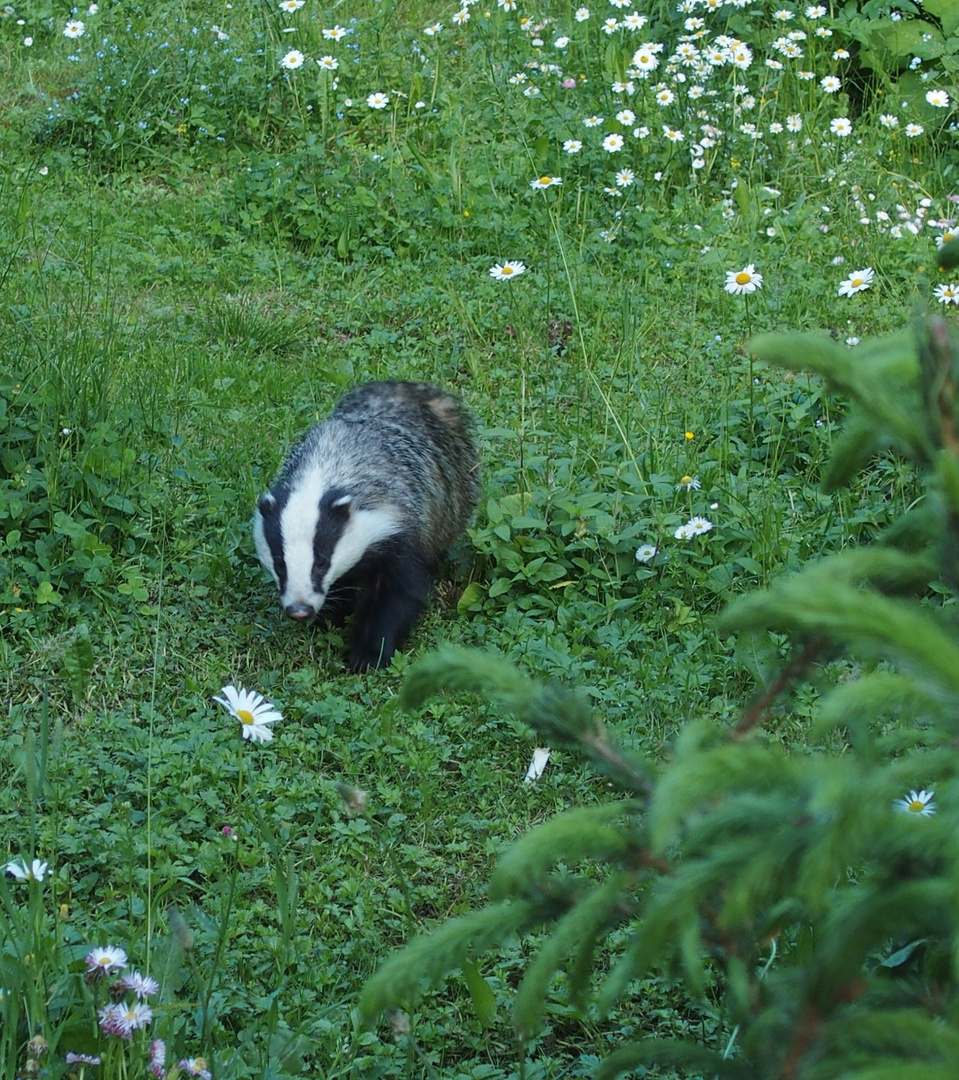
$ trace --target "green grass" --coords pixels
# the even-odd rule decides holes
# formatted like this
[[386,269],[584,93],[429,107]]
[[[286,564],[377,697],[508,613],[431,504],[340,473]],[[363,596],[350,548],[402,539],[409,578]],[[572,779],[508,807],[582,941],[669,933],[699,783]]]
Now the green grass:
[[[907,506],[917,490],[908,468],[878,463],[854,489],[827,497],[816,486],[844,410],[811,378],[790,379],[752,363],[745,342],[759,330],[812,328],[842,339],[888,332],[927,298],[938,231],[921,220],[951,216],[953,114],[924,102],[929,86],[953,89],[954,73],[931,47],[921,56],[931,84],[907,68],[913,49],[874,65],[888,21],[834,10],[828,49],[813,37],[805,62],[820,77],[838,71],[845,89],[833,98],[760,64],[778,30],[766,4],[728,10],[711,29],[750,41],[758,59],[742,79],[767,124],[800,112],[809,137],[752,139],[736,126],[691,169],[689,146],[657,137],[662,124],[690,126],[685,98],[660,113],[647,82],[630,98],[610,90],[643,40],[677,42],[683,18],[663,4],[637,34],[606,35],[565,8],[540,6],[541,48],[515,12],[472,8],[469,24],[417,4],[360,11],[342,43],[321,36],[346,15],[308,5],[286,17],[272,7],[104,6],[74,42],[61,34],[69,13],[46,3],[0,22],[0,84],[13,106],[0,136],[0,345],[0,738],[0,856],[50,862],[42,888],[8,879],[0,894],[1,1075],[22,1075],[29,1035],[49,1039],[48,1075],[64,1075],[63,1054],[95,1049],[94,990],[78,977],[88,947],[115,943],[163,982],[153,1031],[168,1042],[168,1062],[203,1054],[215,1076],[585,1076],[623,1032],[641,1027],[723,1041],[719,998],[690,1002],[663,976],[609,1020],[575,1017],[558,996],[541,1039],[518,1046],[505,1007],[527,955],[522,945],[480,963],[498,1010],[485,1028],[463,981],[416,1010],[412,1037],[357,1034],[350,1011],[363,980],[411,934],[477,902],[497,854],[522,831],[570,804],[604,799],[604,782],[560,752],[538,785],[522,785],[532,740],[513,719],[469,700],[435,703],[412,716],[397,709],[396,692],[410,663],[446,640],[495,651],[529,671],[586,686],[605,722],[626,746],[659,758],[686,719],[733,720],[779,651],[748,657],[713,627],[727,601],[821,555],[866,540]],[[430,379],[460,392],[483,425],[484,501],[423,622],[390,672],[346,674],[342,636],[287,625],[254,555],[248,519],[293,439],[354,383],[379,377]],[[258,689],[285,713],[269,746],[246,745],[212,698],[229,681]],[[772,737],[804,749],[812,688],[779,717]],[[284,73],[278,61],[290,48],[339,58],[338,86],[314,65]],[[724,273],[753,262],[764,288],[745,298],[723,292]],[[555,30],[573,39],[561,62],[575,89],[545,68]],[[841,299],[839,282],[866,265],[877,271],[871,290]],[[708,516],[714,529],[688,542],[672,536],[691,515]],[[523,259],[529,271],[501,284],[487,270],[502,259]],[[367,791],[366,814],[350,816],[335,785]],[[878,121],[891,92],[904,102],[897,131]],[[827,137],[830,118],[850,115],[857,140]],[[652,133],[610,119],[627,104]],[[562,186],[534,192],[531,179],[562,175]],[[601,149],[610,132],[630,140],[621,152]],[[849,64],[828,59],[841,43],[854,50]],[[727,101],[732,68],[711,83]],[[388,109],[366,107],[372,92],[389,93]],[[634,559],[646,542],[660,549],[652,563]],[[906,123],[923,122],[925,135],[907,140]]]

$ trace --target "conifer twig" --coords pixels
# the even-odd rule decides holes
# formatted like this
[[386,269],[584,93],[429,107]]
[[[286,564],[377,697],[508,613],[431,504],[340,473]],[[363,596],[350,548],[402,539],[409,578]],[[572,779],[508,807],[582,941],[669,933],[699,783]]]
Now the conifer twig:
[[823,650],[827,643],[824,637],[817,635],[811,639],[801,651],[793,656],[774,682],[756,698],[732,731],[731,736],[734,740],[739,739],[766,722],[768,710],[777,697],[797,678],[801,675]]

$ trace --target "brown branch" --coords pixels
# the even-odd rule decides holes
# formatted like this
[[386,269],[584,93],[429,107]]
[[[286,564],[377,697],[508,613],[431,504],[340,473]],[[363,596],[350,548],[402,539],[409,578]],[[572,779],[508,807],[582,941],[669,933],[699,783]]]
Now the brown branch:
[[806,670],[827,645],[826,639],[821,636],[815,636],[806,645],[801,652],[795,654],[773,683],[756,698],[731,732],[731,738],[735,740],[744,737],[756,727],[765,723],[768,718],[767,712],[777,697],[797,678]]

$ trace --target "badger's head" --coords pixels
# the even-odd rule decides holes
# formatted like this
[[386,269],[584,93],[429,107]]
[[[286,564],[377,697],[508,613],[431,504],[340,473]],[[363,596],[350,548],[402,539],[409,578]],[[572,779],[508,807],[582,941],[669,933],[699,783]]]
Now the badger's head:
[[254,535],[258,556],[278,585],[281,607],[289,617],[303,621],[315,616],[322,608],[333,585],[357,564],[370,549],[399,531],[398,517],[391,508],[361,509],[356,494],[342,487],[323,490],[312,484],[289,488],[280,484],[259,496],[254,522]]

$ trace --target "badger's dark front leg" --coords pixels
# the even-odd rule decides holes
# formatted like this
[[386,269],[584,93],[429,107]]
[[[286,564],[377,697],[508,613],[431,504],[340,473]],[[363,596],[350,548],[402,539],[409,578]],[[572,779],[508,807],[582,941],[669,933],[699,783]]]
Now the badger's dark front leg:
[[426,605],[433,583],[433,573],[407,551],[398,557],[382,561],[370,576],[368,588],[358,607],[353,642],[350,654],[350,668],[355,671],[364,671],[388,666],[396,649],[401,646]]

